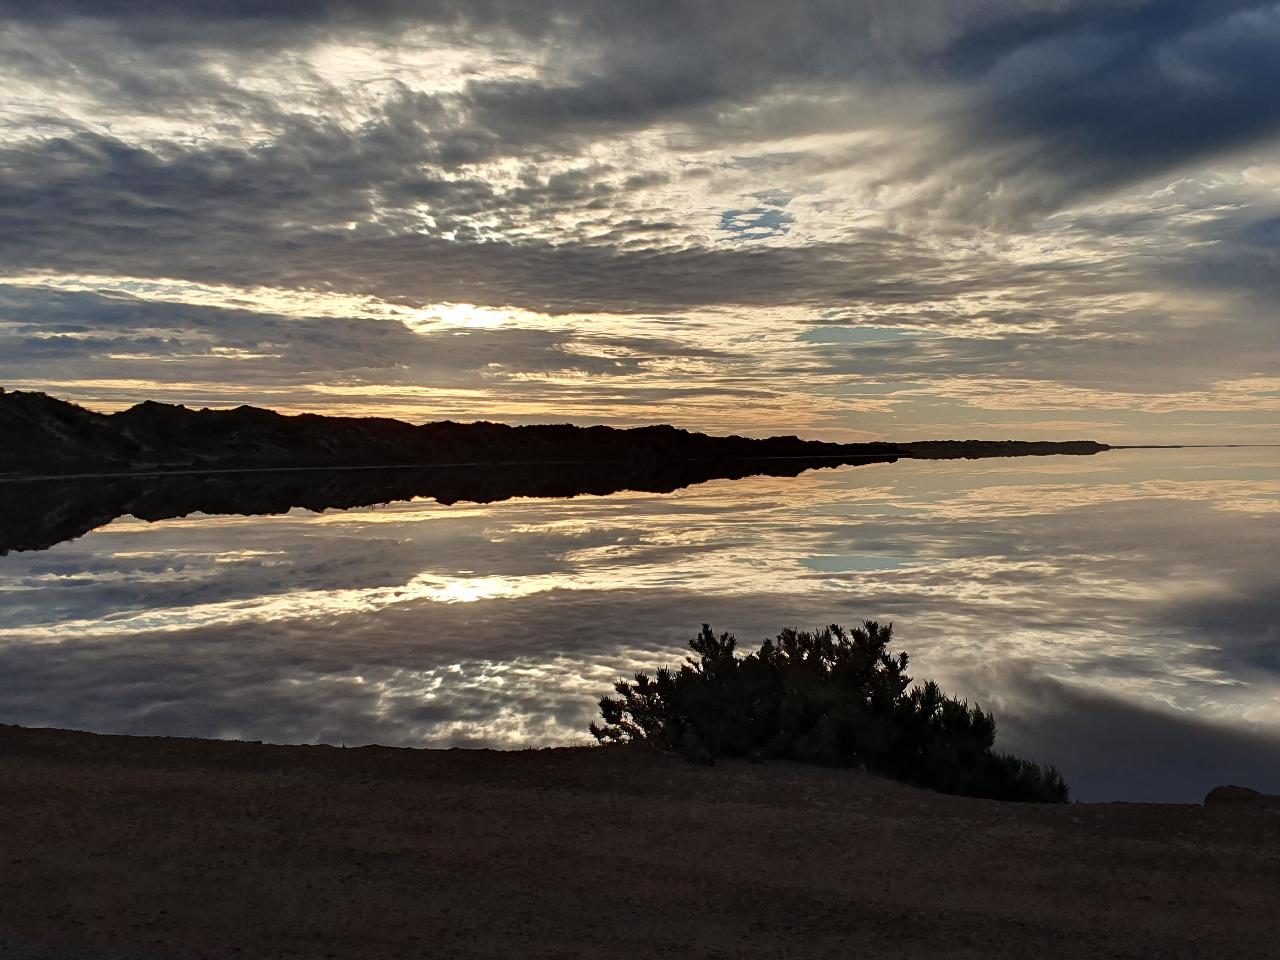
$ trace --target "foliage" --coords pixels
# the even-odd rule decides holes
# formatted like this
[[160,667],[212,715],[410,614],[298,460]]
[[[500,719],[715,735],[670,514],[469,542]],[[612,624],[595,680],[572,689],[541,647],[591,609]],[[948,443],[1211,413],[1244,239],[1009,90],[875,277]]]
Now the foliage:
[[851,631],[835,624],[815,633],[787,629],[744,658],[737,655],[735,638],[726,632],[717,637],[706,623],[690,645],[695,655],[674,671],[666,667],[616,684],[617,697],[603,697],[599,703],[603,722],[589,727],[599,742],[642,742],[708,765],[718,758],[784,758],[826,765],[855,766],[942,792],[1017,801],[1066,802],[1069,789],[1056,769],[993,751],[996,727],[994,717],[977,706],[944,694],[933,680],[913,687],[906,653],[890,653],[892,626],[868,621]]

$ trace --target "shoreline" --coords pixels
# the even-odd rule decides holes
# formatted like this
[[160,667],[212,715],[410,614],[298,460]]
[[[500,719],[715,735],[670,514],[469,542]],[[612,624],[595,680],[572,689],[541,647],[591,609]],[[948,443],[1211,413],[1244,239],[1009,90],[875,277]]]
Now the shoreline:
[[[91,479],[140,479],[160,477],[193,477],[236,474],[410,470],[417,471],[486,468],[580,466],[627,466],[616,461],[583,459],[559,460],[462,461],[445,463],[345,465],[333,466],[282,466],[205,468],[79,473],[24,474],[16,473],[0,473],[0,482],[53,481]],[[780,456],[728,458],[679,458],[672,463],[763,462],[837,461],[851,463],[858,460],[883,461],[884,457],[868,454],[864,455]],[[903,456],[897,459],[921,459]]]
[[945,957],[1260,956],[1273,946],[1274,904],[1280,896],[1280,810],[1245,805],[1111,804],[1026,805],[940,795],[862,773],[784,763],[721,763],[709,769],[634,748],[569,747],[513,751],[271,745],[245,742],[105,735],[0,725],[0,812],[11,826],[0,883],[0,952],[8,957],[299,957],[506,956]]
[[[412,470],[576,466],[630,466],[632,461],[589,459],[561,459],[557,460],[512,460],[343,465],[327,466],[260,466],[158,469],[130,471],[32,474],[7,472],[0,474],[0,482],[53,481],[92,479],[119,479],[169,477],[192,477],[237,474]],[[671,464],[690,464],[772,462],[783,463],[831,461],[834,465],[853,464],[859,461],[888,462],[895,460],[951,460],[996,459],[1054,456],[1089,456],[1121,449],[1182,449],[1186,447],[1121,447],[1104,445],[1102,450],[1085,454],[1065,452],[1029,453],[954,454],[929,456],[908,453],[878,454],[842,454],[672,458]]]

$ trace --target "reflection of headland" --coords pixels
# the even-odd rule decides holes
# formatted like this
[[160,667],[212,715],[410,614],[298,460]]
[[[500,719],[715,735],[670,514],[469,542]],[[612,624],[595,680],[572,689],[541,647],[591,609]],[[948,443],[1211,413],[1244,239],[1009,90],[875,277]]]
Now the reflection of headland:
[[0,391],[0,519],[0,551],[42,549],[79,536],[126,513],[152,521],[193,513],[269,514],[301,506],[319,511],[428,496],[446,504],[462,500],[485,503],[515,497],[564,497],[622,491],[665,492],[716,478],[734,479],[750,475],[794,476],[809,468],[852,463],[891,462],[898,458],[974,458],[1064,454],[1090,455],[1109,448],[1096,442],[955,441],[843,443],[803,440],[793,435],[763,438],[711,436],[661,424],[627,429],[552,424],[517,426],[485,422],[412,424],[386,419],[283,414],[251,407],[211,410],[148,402],[111,414],[97,413],[42,393]]
[[128,515],[152,522],[194,514],[277,515],[298,507],[311,510],[344,509],[426,497],[447,505],[458,502],[491,503],[518,497],[564,498],[582,495],[605,495],[624,491],[664,493],[716,479],[736,480],[751,476],[795,477],[808,470],[846,465],[895,462],[896,457],[882,457],[691,460],[662,463],[605,463],[597,462],[295,470],[260,470],[19,480],[0,483],[0,552],[46,549]]

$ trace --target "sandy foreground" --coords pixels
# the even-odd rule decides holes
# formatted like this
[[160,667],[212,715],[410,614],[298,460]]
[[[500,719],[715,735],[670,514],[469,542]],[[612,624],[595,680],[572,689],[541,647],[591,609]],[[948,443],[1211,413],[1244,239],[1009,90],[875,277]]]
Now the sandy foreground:
[[122,737],[0,726],[0,957],[12,960],[270,957],[590,957],[1034,957],[1280,957],[1280,809],[1249,805],[1016,805],[942,796],[858,773],[780,764],[724,763],[708,770],[639,750],[582,748],[511,752],[279,746],[232,742]]

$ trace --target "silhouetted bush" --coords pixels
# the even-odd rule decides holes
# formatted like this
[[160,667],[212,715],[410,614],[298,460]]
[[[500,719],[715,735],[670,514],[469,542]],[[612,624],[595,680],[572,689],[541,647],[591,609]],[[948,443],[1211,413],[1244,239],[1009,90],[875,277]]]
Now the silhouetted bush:
[[719,758],[784,758],[835,766],[858,766],[902,781],[948,793],[1016,801],[1067,802],[1069,789],[1056,769],[993,751],[996,727],[993,715],[946,694],[931,680],[912,688],[907,654],[888,651],[893,627],[868,621],[851,631],[836,624],[814,633],[786,629],[745,658],[737,655],[735,638],[726,632],[717,638],[706,623],[690,645],[695,654],[676,670],[660,668],[653,677],[637,672],[634,682],[620,681],[615,686],[618,697],[603,697],[599,702],[603,723],[589,726],[599,742],[644,742],[704,764]]

